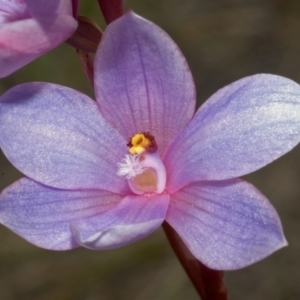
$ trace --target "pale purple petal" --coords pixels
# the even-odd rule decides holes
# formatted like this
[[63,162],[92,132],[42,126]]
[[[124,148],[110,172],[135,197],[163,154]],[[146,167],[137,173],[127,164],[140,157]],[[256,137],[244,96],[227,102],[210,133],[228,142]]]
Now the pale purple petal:
[[122,199],[121,195],[101,190],[81,190],[73,191],[53,189],[40,184],[27,178],[23,178],[5,189],[0,195],[0,222],[7,227],[31,243],[41,247],[53,250],[65,250],[80,246],[75,241],[70,230],[70,223],[74,222],[78,220],[101,214],[115,206]]
[[27,5],[24,1],[25,0],[0,0],[0,29],[4,23],[31,17],[30,16],[30,13],[29,13]]
[[230,270],[242,268],[258,261],[266,257],[275,251],[287,245],[279,218],[275,210],[270,203],[258,190],[248,183],[241,180],[235,180],[208,182],[197,182],[188,186],[171,196],[170,206],[167,214],[166,221],[175,229],[194,256],[204,264],[212,269],[225,270]]
[[165,162],[167,166],[169,191],[174,192],[189,183],[200,180],[215,180],[235,178],[252,172],[262,167],[288,152],[299,143],[300,137],[300,85],[286,78],[273,75],[261,74],[244,78],[218,91],[200,108],[194,118],[172,144],[167,152]]
[[136,241],[150,234],[160,226],[164,220],[169,203],[169,195],[158,195],[153,197],[132,195],[124,198],[116,207],[100,216],[95,216],[83,219],[77,222],[74,222],[71,228],[78,243],[83,246],[92,249],[97,250],[104,249],[102,250],[117,248]]
[[17,86],[5,93],[0,99],[0,146],[4,153],[15,167],[29,177],[46,185],[58,188],[72,189],[85,188],[105,189],[114,192],[126,193],[128,189],[127,181],[122,177],[117,176],[118,164],[123,158],[127,148],[124,140],[101,115],[95,102],[88,97],[72,89],[53,84],[41,83],[30,83]]
[[73,13],[73,5],[78,5],[78,2],[77,4],[72,0],[37,0],[39,1],[33,0],[23,0],[27,3],[28,9],[32,17],[37,18],[41,18],[42,16],[57,15],[72,15]]
[[[27,1],[34,4],[30,8],[24,6],[24,1],[5,1],[0,2],[0,63],[1,67],[0,72],[0,77],[5,77],[36,58],[56,47],[73,34],[77,27],[77,21],[74,19],[71,1],[47,1]],[[48,3],[50,5],[42,5]]]
[[139,131],[150,131],[155,137],[161,152],[188,122],[193,117],[195,106],[195,86],[189,68],[181,52],[167,34],[154,24],[130,12],[109,25],[105,31],[95,58],[95,88],[96,98],[102,113],[117,130],[127,139]]

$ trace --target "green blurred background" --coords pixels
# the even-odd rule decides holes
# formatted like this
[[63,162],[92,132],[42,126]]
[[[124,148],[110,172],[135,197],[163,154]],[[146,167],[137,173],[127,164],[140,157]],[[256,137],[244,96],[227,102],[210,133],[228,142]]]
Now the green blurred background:
[[[300,83],[300,0],[127,0],[124,5],[146,18],[156,23],[169,33],[182,50],[191,68],[197,87],[199,105],[216,90],[242,77],[257,73],[272,73],[288,77]],[[142,300],[146,299],[179,300],[192,300],[198,297],[170,248],[161,229],[141,241],[118,250],[97,252],[80,248],[65,252],[56,252],[40,249],[28,243],[5,228],[0,227],[0,300],[7,300],[61,300],[92,300],[96,299],[111,300]],[[267,167],[246,177],[247,180],[255,184],[271,201],[276,208],[281,218],[289,245],[263,261],[242,270],[226,272],[226,279],[231,300],[300,300],[300,147],[298,146],[290,153]],[[49,81],[72,87],[92,96],[92,89],[81,71],[74,49],[65,44],[15,73],[0,81],[0,90],[1,94],[16,84],[29,81]],[[21,176],[1,154],[0,159],[0,191]],[[90,16],[104,29],[104,23],[95,0],[82,0],[81,14]]]

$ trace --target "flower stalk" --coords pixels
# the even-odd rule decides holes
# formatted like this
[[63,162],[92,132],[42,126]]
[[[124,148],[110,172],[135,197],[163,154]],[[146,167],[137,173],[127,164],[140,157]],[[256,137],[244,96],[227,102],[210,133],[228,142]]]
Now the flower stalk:
[[98,0],[99,4],[101,10],[105,20],[107,24],[111,23],[112,22],[123,15],[124,13],[123,5],[122,0]]
[[202,300],[227,300],[227,289],[224,282],[223,277],[223,271],[213,270],[207,267],[197,260],[188,249],[176,232],[167,222],[164,222],[162,226],[171,246],[194,286]]

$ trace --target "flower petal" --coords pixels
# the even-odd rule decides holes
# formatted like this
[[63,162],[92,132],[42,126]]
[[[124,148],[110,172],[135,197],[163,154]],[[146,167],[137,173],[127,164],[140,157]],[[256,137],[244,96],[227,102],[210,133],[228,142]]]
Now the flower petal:
[[167,151],[165,162],[169,177],[169,190],[172,192],[191,182],[202,180],[215,180],[235,178],[252,172],[262,167],[288,152],[300,142],[300,85],[286,78],[273,75],[261,74],[244,78],[218,91],[199,109],[196,115]]
[[73,13],[73,5],[78,5],[78,2],[77,4],[72,0],[38,0],[40,1],[32,0],[23,0],[27,3],[28,9],[31,15],[35,18],[41,18],[46,16],[63,15],[72,15]]
[[[0,17],[1,24],[0,29],[0,77],[4,77],[9,75],[13,72],[45,53],[56,47],[73,34],[77,27],[77,22],[73,16],[72,5],[70,1],[61,0],[51,1],[39,1],[32,0],[28,1],[31,5],[28,10],[24,10],[24,3],[21,3],[22,10],[18,9],[19,1],[10,3],[6,1],[0,3],[0,8],[3,12]],[[30,19],[29,11],[35,17]],[[46,2],[52,5],[45,5]]]
[[283,234],[280,220],[275,210],[267,199],[254,187],[248,183],[241,180],[235,179],[235,180],[208,182],[197,182],[188,186],[171,196],[170,206],[167,215],[166,220],[177,232],[195,257],[210,268],[221,270],[231,270],[241,268],[256,262],[264,258],[287,244]]
[[1,0],[0,3],[0,24],[2,25],[7,22],[11,22],[15,20],[21,20],[19,19],[29,18],[30,16],[27,5],[25,2],[18,0]]
[[122,177],[117,176],[118,163],[122,160],[127,149],[125,140],[107,122],[101,115],[94,101],[75,90],[57,85],[44,83],[30,83],[17,86],[5,93],[0,99],[0,145],[4,153],[15,167],[29,177],[46,185],[58,188],[69,189],[88,188],[103,189],[115,192],[126,193],[128,189],[127,181]]
[[181,52],[167,34],[154,24],[130,12],[108,26],[103,36],[95,58],[95,88],[96,98],[102,113],[117,130],[127,139],[139,131],[150,131],[156,138],[160,151],[163,152],[165,148],[176,135],[188,122],[193,116],[195,108],[195,86],[189,68]]
[[136,241],[148,235],[158,228],[162,223],[164,221],[169,202],[169,195],[160,195],[151,197],[134,195],[125,197],[116,207],[100,216],[93,216],[73,223],[71,228],[77,242],[84,247],[96,250],[103,250],[117,248]]
[[5,189],[0,195],[0,223],[1,223],[28,241],[40,247],[55,250],[65,250],[80,246],[74,240],[70,228],[70,223],[80,219],[98,215],[112,208],[122,199],[121,195],[115,194],[102,190],[81,190],[73,191],[53,189],[40,184],[27,178],[23,178]]

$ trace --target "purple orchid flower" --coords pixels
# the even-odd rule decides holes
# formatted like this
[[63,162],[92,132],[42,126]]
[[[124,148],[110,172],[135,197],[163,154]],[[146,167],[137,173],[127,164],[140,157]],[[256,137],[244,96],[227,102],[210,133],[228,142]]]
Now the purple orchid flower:
[[73,16],[77,13],[78,0],[9,0],[0,0],[0,77],[4,77],[9,75],[38,57],[53,49],[63,42],[73,34],[77,27],[77,22]]
[[195,86],[188,66],[181,52],[167,34],[154,24],[130,12],[107,27],[95,58],[95,84],[96,102],[72,89],[49,83],[28,83],[17,86],[5,93],[0,99],[0,145],[7,158],[26,176],[5,189],[0,195],[0,222],[33,244],[51,250],[67,250],[80,245],[92,249],[112,249],[134,242],[151,233],[166,220],[177,232],[195,257],[210,268],[225,270],[241,268],[260,260],[287,244],[278,215],[267,199],[254,186],[236,177],[255,171],[291,150],[300,141],[300,86],[291,80],[279,76],[262,74],[244,78],[218,91],[195,113]]

